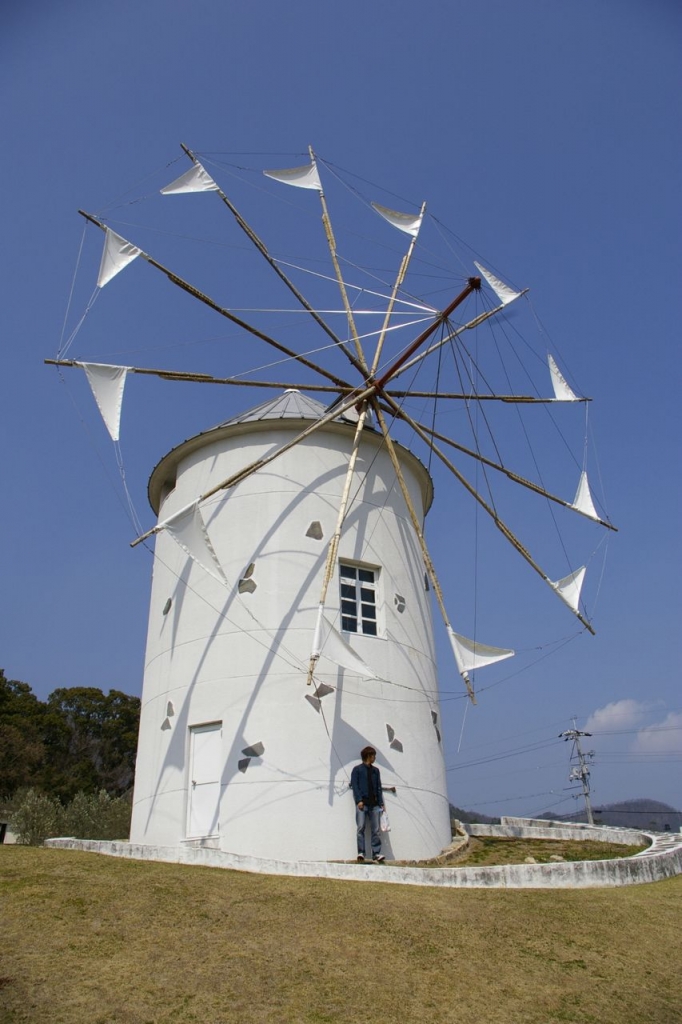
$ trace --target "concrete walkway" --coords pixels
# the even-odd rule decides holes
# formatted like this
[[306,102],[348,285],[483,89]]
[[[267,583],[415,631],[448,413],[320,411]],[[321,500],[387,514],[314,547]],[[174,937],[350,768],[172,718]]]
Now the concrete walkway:
[[[541,826],[524,819],[511,819],[499,826],[471,826],[471,834],[506,835],[522,838],[578,839],[630,843],[652,842],[650,847],[631,857],[605,860],[473,867],[414,867],[333,862],[301,861],[295,862],[271,860],[232,854],[215,849],[194,846],[160,847],[122,842],[60,838],[47,840],[45,845],[52,848],[77,850],[133,859],[232,869],[252,873],[424,886],[469,888],[576,888],[615,886],[652,882],[682,874],[682,834],[653,833],[603,827],[572,826],[562,822],[542,822]],[[543,837],[534,834],[539,831],[551,832]]]

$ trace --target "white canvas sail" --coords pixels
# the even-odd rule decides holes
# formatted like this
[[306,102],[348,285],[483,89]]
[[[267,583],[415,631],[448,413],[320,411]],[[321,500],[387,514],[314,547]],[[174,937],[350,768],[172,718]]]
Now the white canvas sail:
[[585,515],[597,520],[601,519],[594,505],[590,490],[586,470],[581,473],[579,484],[572,507]]
[[80,362],[76,364],[84,369],[90,386],[106,427],[113,441],[118,441],[120,432],[120,422],[123,394],[128,368],[123,366]]
[[188,171],[160,190],[163,195],[201,192],[217,190],[218,186],[200,163],[196,163]]
[[162,524],[166,530],[186,553],[209,574],[224,584],[227,582],[223,571],[212,545],[196,501],[189,509],[185,508],[171,517]]
[[549,581],[552,587],[561,599],[573,612],[577,614],[579,610],[580,595],[586,570],[586,566],[581,568],[561,579],[555,582]]
[[503,306],[507,305],[519,297],[522,293],[515,291],[495,276],[480,264],[474,261],[474,264],[488,284],[495,293]]
[[414,237],[418,236],[422,221],[422,214],[415,215],[402,213],[372,202],[371,206],[380,216],[393,226],[406,233]]
[[555,398],[559,401],[577,401],[579,400],[561,373],[552,355],[548,353],[548,361]]
[[482,644],[458,634],[450,628],[448,631],[451,644],[459,672],[464,676],[469,672],[495,663],[513,656],[515,652],[511,649],[504,649]]
[[109,228],[106,228],[104,246],[98,275],[97,286],[101,288],[111,280],[143,251]]
[[359,675],[373,679],[377,678],[376,674],[357,654],[325,616],[323,606],[319,605],[311,656],[316,659],[322,656]]
[[316,163],[312,162],[311,164],[288,169],[276,170],[267,170],[263,171],[264,175],[278,181],[301,188],[312,189],[322,191],[322,185],[319,176]]

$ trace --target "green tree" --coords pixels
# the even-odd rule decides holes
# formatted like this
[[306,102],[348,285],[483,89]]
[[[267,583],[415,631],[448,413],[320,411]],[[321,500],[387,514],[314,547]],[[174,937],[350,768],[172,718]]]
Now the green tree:
[[140,699],[113,689],[107,696],[99,688],[89,687],[57,688],[48,698],[46,706],[44,736],[46,752],[42,783],[45,790],[58,796],[64,802],[71,800],[77,792],[96,793],[103,789],[115,795],[120,795],[129,789],[133,781],[140,703]]
[[141,700],[118,690],[110,690],[106,698],[106,716],[103,729],[102,742],[101,788],[105,789],[109,794],[122,795],[131,789],[134,780],[135,764],[138,740]]
[[4,671],[0,669],[0,798],[10,798],[19,787],[30,785],[39,772],[45,756],[45,747],[43,741],[44,706],[32,692],[31,687],[26,683],[6,678]]
[[78,793],[63,812],[61,824],[65,834],[79,838],[112,840],[127,839],[130,831],[131,801],[129,797],[112,797],[103,790],[96,794]]
[[60,834],[63,817],[63,809],[58,800],[30,787],[28,790],[22,790],[17,793],[17,804],[11,816],[11,825],[18,838],[20,844],[35,846],[42,845],[45,839]]
[[44,703],[36,697],[28,684],[7,678],[0,669],[0,798],[10,801],[18,788],[34,788],[67,803],[78,793],[95,794],[103,790],[113,796],[120,796],[130,790],[133,782],[141,700],[118,690],[112,690],[107,694],[94,687],[57,688]]
[[113,797],[104,791],[94,794],[77,793],[66,807],[56,798],[30,788],[17,791],[10,819],[12,829],[17,835],[19,844],[38,846],[52,836],[70,836],[86,839],[100,839],[109,840],[126,839],[129,835],[131,812],[130,794],[124,797]]

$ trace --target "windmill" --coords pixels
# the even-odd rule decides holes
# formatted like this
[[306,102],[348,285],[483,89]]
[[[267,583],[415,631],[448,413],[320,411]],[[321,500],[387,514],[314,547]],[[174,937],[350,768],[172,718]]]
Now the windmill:
[[[360,310],[343,269],[314,152],[304,166],[265,173],[270,180],[316,193],[341,308],[343,332],[304,293],[191,150],[183,147],[193,166],[161,191],[165,195],[215,191],[249,241],[347,368],[341,371],[281,340],[219,302],[90,214],[83,215],[106,234],[97,287],[102,287],[138,256],[195,299],[277,352],[306,375],[301,381],[249,380],[250,385],[276,389],[276,396],[181,443],[160,461],[149,480],[149,498],[158,523],[132,541],[134,546],[156,535],[140,737],[131,840],[155,845],[208,844],[236,853],[289,860],[352,857],[354,845],[348,776],[362,746],[376,746],[393,824],[389,854],[402,859],[427,859],[448,845],[450,829],[431,612],[433,593],[468,699],[476,703],[472,674],[515,653],[462,636],[451,623],[439,578],[425,539],[424,520],[433,496],[428,469],[393,432],[403,424],[460,484],[513,547],[590,632],[594,632],[580,605],[583,566],[554,581],[455,461],[455,451],[549,501],[613,529],[597,512],[583,468],[574,502],[563,499],[482,451],[464,445],[408,412],[406,401],[528,404],[580,400],[549,356],[554,398],[477,390],[469,378],[458,392],[399,385],[418,371],[523,296],[479,263],[441,310],[411,296],[404,287],[426,210],[407,215],[374,202],[374,212],[408,240],[391,290],[376,292],[372,310]],[[237,380],[200,374],[67,360],[63,351],[54,363],[84,368],[112,438],[117,442],[123,393],[128,372],[206,383],[237,384]],[[495,297],[491,306],[455,324],[454,315],[484,289]],[[392,341],[401,317],[414,332],[408,343]],[[364,312],[379,318],[377,329],[363,333],[357,325]]]

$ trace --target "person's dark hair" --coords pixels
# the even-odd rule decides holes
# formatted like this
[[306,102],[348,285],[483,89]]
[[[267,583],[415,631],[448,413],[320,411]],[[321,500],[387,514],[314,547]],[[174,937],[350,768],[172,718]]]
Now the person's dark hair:
[[361,750],[360,754],[363,761],[365,761],[372,755],[376,756],[376,750],[371,746],[367,746]]

